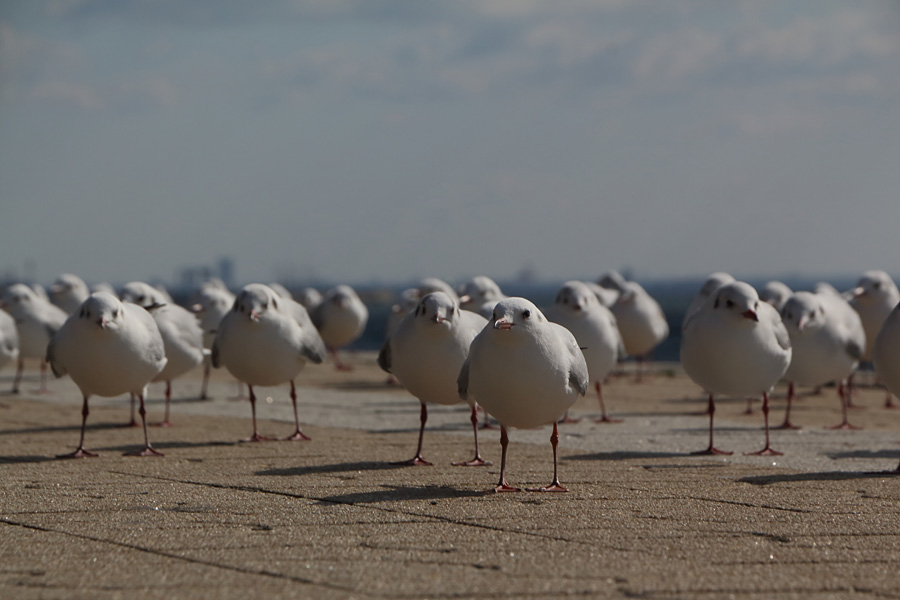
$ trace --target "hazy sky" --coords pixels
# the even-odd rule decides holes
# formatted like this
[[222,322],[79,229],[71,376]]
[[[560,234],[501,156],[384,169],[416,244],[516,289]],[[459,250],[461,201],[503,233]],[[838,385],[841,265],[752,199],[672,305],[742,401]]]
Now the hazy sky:
[[0,6],[0,273],[23,277],[30,263],[39,282],[71,270],[90,281],[173,278],[178,268],[233,257],[239,281],[316,277],[334,281],[400,281],[431,275],[455,281],[480,273],[504,280],[529,267],[542,279],[594,278],[609,268],[631,268],[638,278],[701,276],[718,269],[746,277],[786,273],[826,275],[878,268],[900,273],[900,3],[893,0],[806,1],[636,0],[271,0],[7,0]]

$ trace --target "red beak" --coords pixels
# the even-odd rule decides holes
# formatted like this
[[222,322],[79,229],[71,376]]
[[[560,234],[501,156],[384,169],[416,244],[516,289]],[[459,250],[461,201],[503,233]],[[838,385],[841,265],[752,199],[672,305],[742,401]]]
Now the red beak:
[[758,318],[757,313],[752,310],[748,310],[742,314],[743,317],[758,322]]
[[503,319],[495,321],[494,326],[495,329],[509,330],[513,324]]

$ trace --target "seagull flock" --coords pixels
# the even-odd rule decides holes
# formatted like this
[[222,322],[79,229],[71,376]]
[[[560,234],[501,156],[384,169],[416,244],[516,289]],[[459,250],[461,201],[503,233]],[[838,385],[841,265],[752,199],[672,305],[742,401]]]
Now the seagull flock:
[[[199,286],[187,308],[177,305],[165,290],[135,280],[116,290],[105,283],[89,288],[79,276],[64,273],[48,289],[19,283],[7,286],[0,299],[0,364],[17,363],[11,393],[19,393],[24,360],[40,361],[41,393],[46,391],[46,366],[58,377],[69,375],[82,393],[82,424],[78,447],[60,459],[97,456],[84,447],[90,397],[128,395],[138,403],[145,444],[139,456],[163,456],[150,444],[144,400],[149,382],[165,382],[165,416],[160,426],[170,426],[171,382],[203,364],[202,398],[206,398],[210,369],[223,367],[249,391],[253,431],[247,442],[267,441],[257,428],[255,387],[289,384],[296,429],[283,440],[309,440],[300,427],[295,380],[308,362],[321,363],[330,357],[337,369],[351,370],[338,353],[363,335],[369,311],[352,287],[342,284],[322,293],[310,287],[294,296],[280,284],[250,283],[235,294],[215,278]],[[478,428],[491,425],[488,414],[499,423],[502,456],[496,492],[520,491],[506,481],[509,429],[552,426],[553,479],[538,491],[566,492],[558,477],[558,427],[577,398],[593,387],[601,407],[600,423],[619,422],[607,414],[601,386],[625,357],[636,358],[638,382],[643,378],[643,363],[669,334],[669,325],[658,302],[639,284],[612,270],[595,282],[567,281],[544,311],[526,298],[506,296],[490,277],[477,276],[457,288],[431,277],[398,294],[376,363],[420,402],[420,428],[415,456],[397,464],[427,466],[422,447],[429,405],[468,404],[474,439],[474,458],[453,465],[486,466],[478,445]],[[755,455],[781,455],[770,443],[769,393],[781,381],[789,387],[783,428],[797,428],[789,416],[796,386],[836,385],[844,420],[834,428],[850,429],[846,408],[851,405],[854,375],[861,364],[872,363],[877,380],[887,389],[885,405],[893,406],[892,395],[900,395],[900,291],[885,271],[867,271],[854,288],[843,293],[824,282],[810,291],[793,291],[781,282],[770,282],[758,290],[724,272],[711,273],[687,308],[681,327],[680,361],[686,373],[708,397],[709,443],[696,454],[732,454],[714,445],[715,399],[724,396],[762,400],[766,444]],[[479,426],[478,409],[485,411],[485,421]]]

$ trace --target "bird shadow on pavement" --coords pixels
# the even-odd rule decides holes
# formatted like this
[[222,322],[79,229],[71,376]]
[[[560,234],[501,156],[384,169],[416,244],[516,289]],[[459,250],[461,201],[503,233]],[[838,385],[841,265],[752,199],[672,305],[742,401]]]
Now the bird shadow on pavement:
[[32,463],[47,462],[56,460],[54,457],[44,456],[26,455],[24,456],[0,456],[0,464],[17,464]]
[[613,451],[615,452],[601,452],[588,454],[564,456],[560,460],[615,460],[638,459],[673,458],[681,458],[691,455],[688,453],[658,452]]
[[[41,433],[56,433],[72,431],[80,431],[81,423],[73,423],[72,425],[58,426],[48,426],[25,428],[18,429],[14,428],[0,430],[0,435],[40,434]],[[120,423],[96,423],[88,426],[87,431],[89,432],[94,431],[120,429],[124,426]]]
[[363,461],[358,462],[350,462],[320,465],[299,466],[287,468],[271,469],[255,472],[254,474],[260,476],[291,476],[348,472],[389,470],[406,468],[404,465],[398,465],[387,462]]
[[355,493],[319,498],[318,504],[351,504],[389,502],[402,502],[420,500],[436,500],[469,497],[479,497],[489,493],[484,491],[462,490],[447,486],[425,486],[419,487],[391,486],[379,491]]
[[900,452],[895,449],[885,449],[876,451],[862,450],[858,450],[843,452],[828,453],[827,456],[832,459],[890,459],[896,461],[900,456]]
[[744,477],[737,480],[739,482],[748,483],[754,485],[767,485],[775,483],[779,483],[813,481],[829,481],[875,479],[888,477],[898,474],[889,472],[870,472],[862,471],[856,472],[838,471],[822,472],[782,474]]

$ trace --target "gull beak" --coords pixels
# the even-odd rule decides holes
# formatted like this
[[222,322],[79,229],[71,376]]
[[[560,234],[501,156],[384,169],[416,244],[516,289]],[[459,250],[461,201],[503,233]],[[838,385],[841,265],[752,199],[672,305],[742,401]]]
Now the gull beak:
[[198,313],[204,312],[204,310],[203,306],[199,303],[194,303],[190,308],[191,312]]
[[439,324],[447,320],[446,318],[438,314],[435,314],[432,318],[432,322]]
[[752,310],[748,310],[741,315],[745,318],[750,319],[756,322],[760,321],[759,320],[757,314],[757,313]]
[[259,312],[254,309],[255,310],[251,310],[249,317],[251,321],[258,322],[259,322]]
[[508,330],[512,327],[512,323],[504,319],[498,319],[493,325],[494,329]]
[[465,304],[471,302],[472,300],[471,296],[467,294],[467,295],[460,296],[459,301],[460,304]]
[[100,317],[96,322],[98,326],[102,329],[104,329],[107,327],[108,323],[107,319],[103,317]]
[[865,296],[867,293],[864,288],[860,287],[856,287],[852,292],[852,296],[854,297],[858,297]]
[[801,332],[803,331],[808,323],[807,319],[802,317],[797,326],[798,331]]

